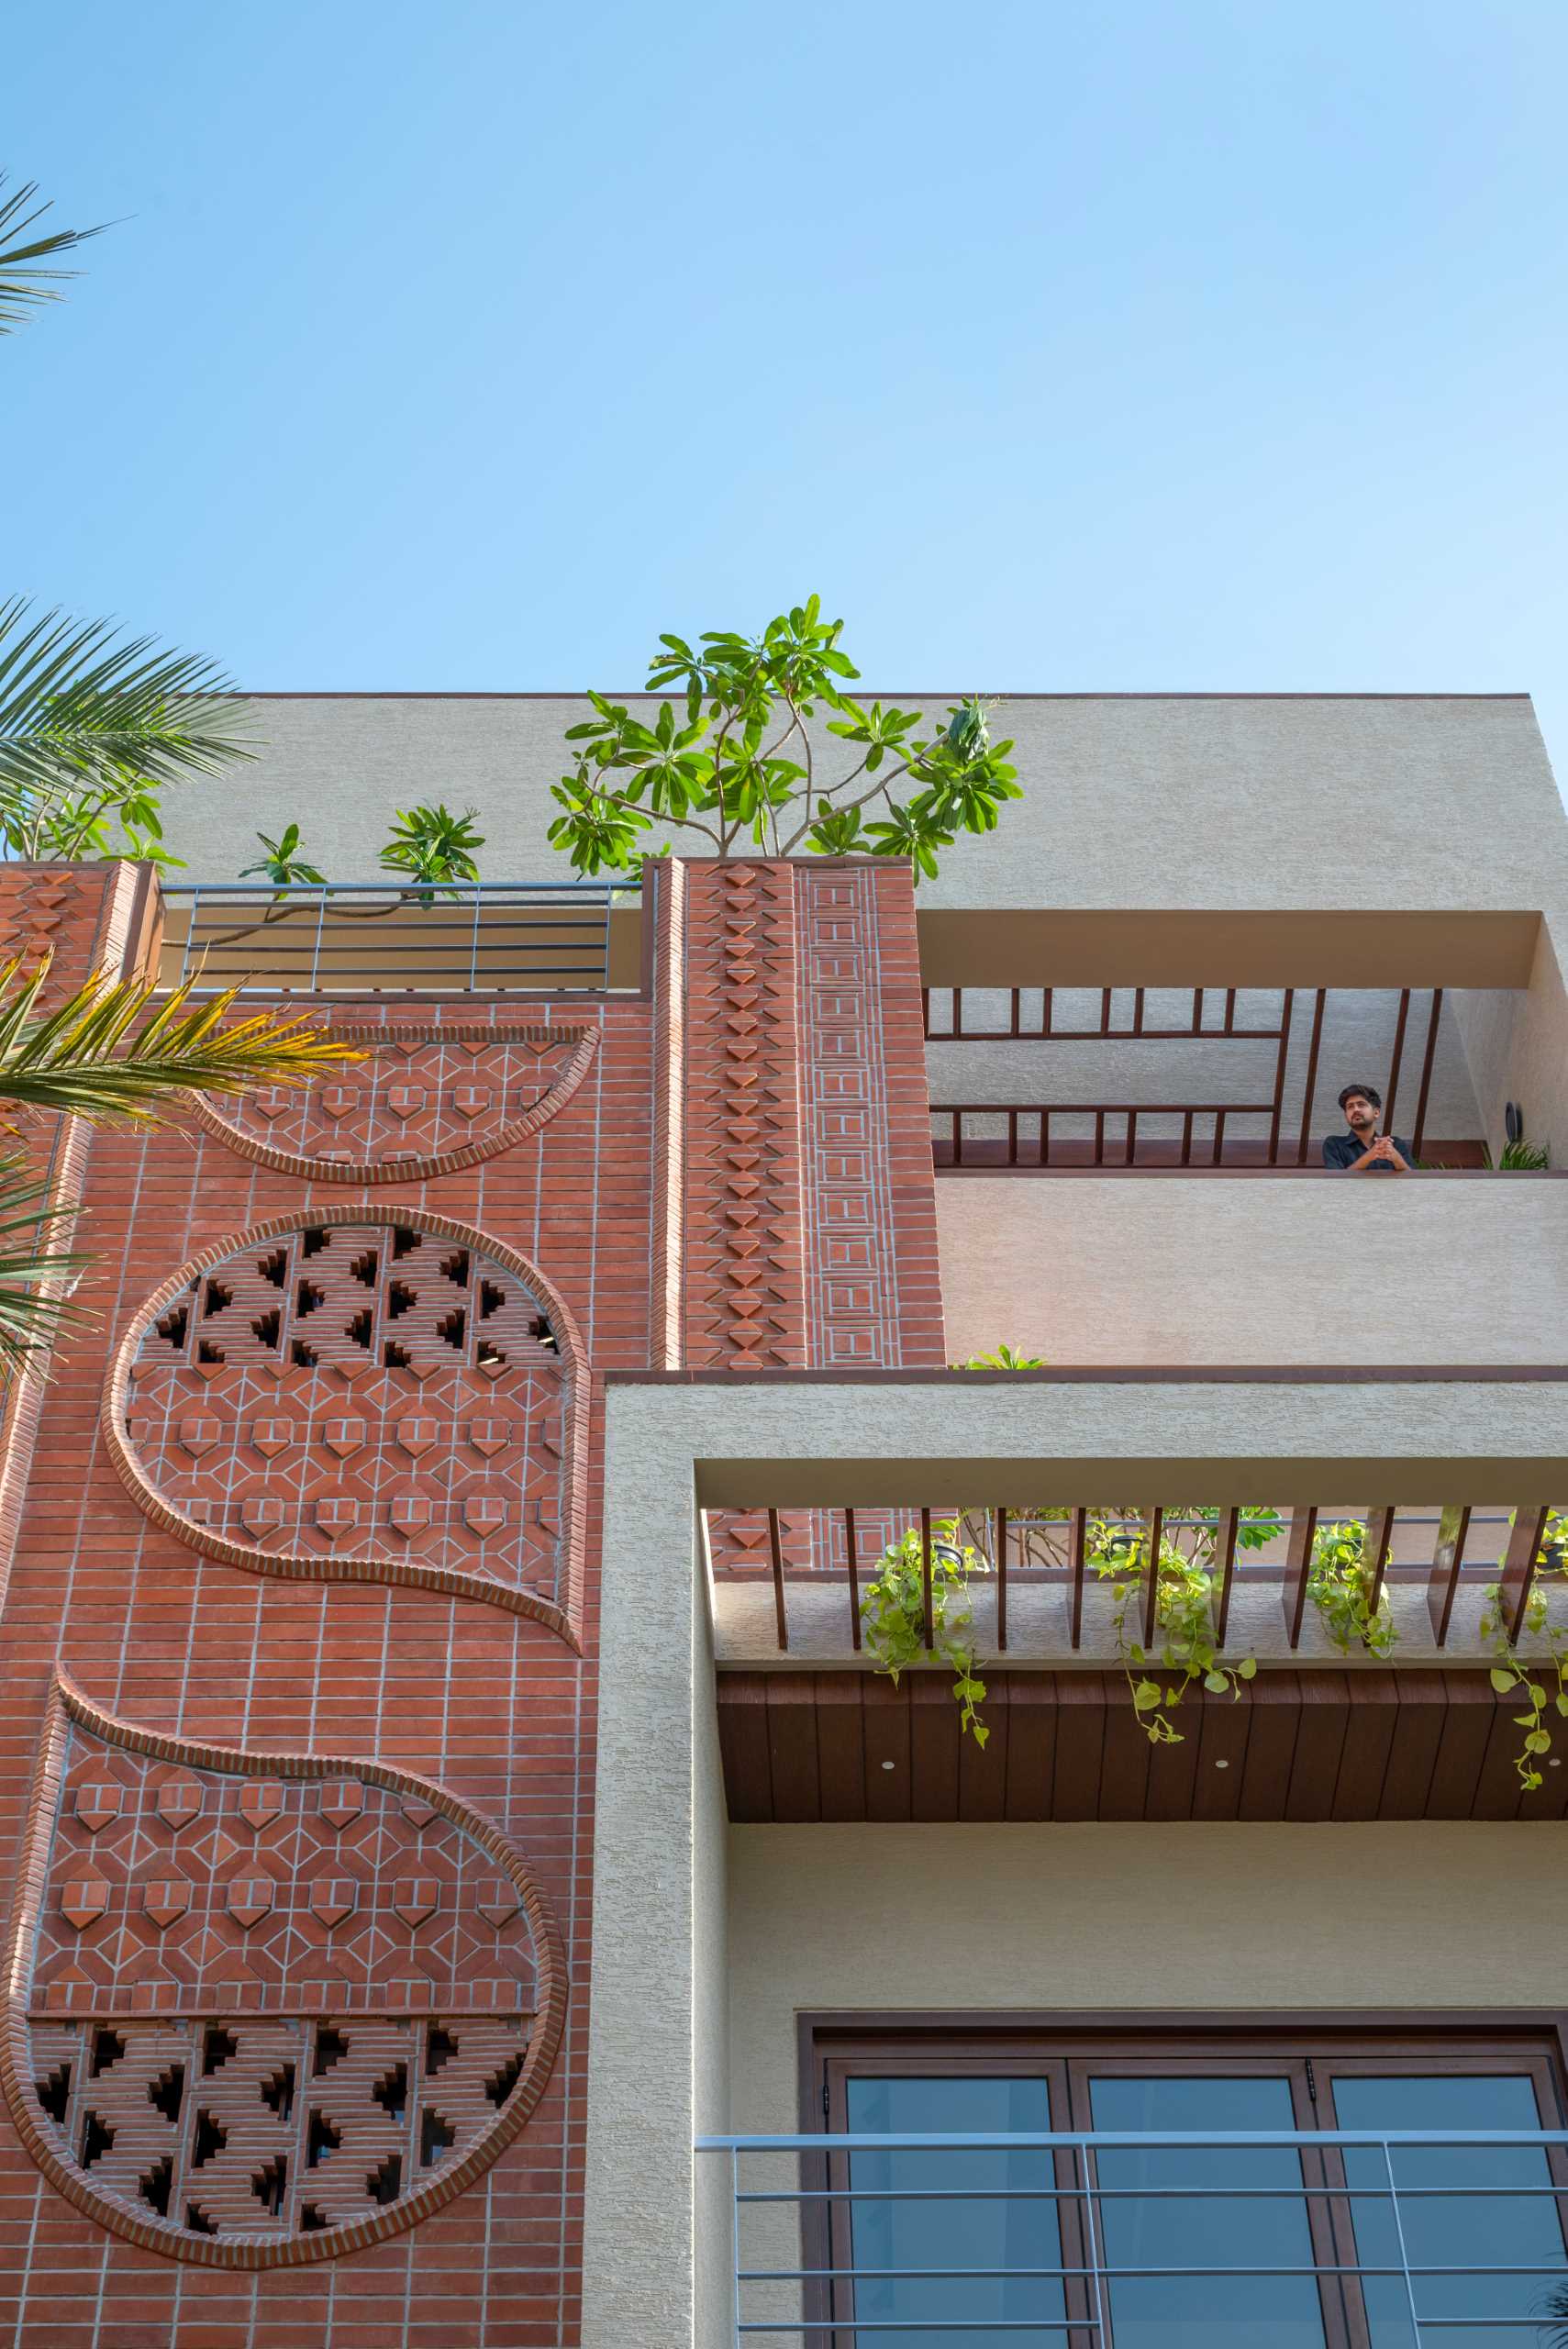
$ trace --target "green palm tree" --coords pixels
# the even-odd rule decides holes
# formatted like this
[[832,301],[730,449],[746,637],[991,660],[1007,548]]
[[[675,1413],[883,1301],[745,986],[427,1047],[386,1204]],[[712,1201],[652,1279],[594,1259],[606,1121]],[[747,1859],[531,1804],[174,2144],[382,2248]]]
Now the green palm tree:
[[[70,855],[82,831],[81,814],[152,805],[148,787],[216,771],[236,758],[248,757],[245,712],[226,675],[210,660],[159,648],[150,637],[122,639],[112,622],[77,620],[18,596],[0,600],[0,827],[11,854],[30,857]],[[14,332],[47,304],[61,298],[61,284],[80,273],[57,263],[100,229],[40,229],[50,206],[29,182],[6,196],[0,173],[0,336]],[[132,826],[132,850],[147,846]]]
[[6,174],[0,173],[0,334],[11,332],[29,319],[40,305],[61,298],[59,284],[80,273],[47,265],[102,231],[101,227],[86,229],[51,229],[40,235],[29,234],[51,208],[48,200],[37,204],[38,184],[28,182],[5,197]]
[[[89,1259],[68,1244],[72,1210],[58,1202],[24,1146],[19,1123],[60,1112],[99,1123],[158,1121],[194,1093],[232,1097],[262,1085],[298,1084],[351,1054],[305,1022],[268,1011],[229,1023],[233,991],[195,1003],[186,986],[156,1004],[150,983],[95,975],[60,1005],[39,1011],[48,963],[27,975],[15,961],[0,972],[0,1113],[17,1146],[0,1152],[0,1373],[15,1369],[84,1316],[70,1294]],[[76,620],[18,597],[0,601],[0,836],[9,855],[59,862],[107,848],[113,818],[134,853],[158,854],[157,792],[162,785],[247,757],[242,705],[211,661],[159,648],[150,637],[123,638],[110,622]],[[30,182],[6,196],[0,175],[0,337],[23,326],[77,273],[60,262],[98,230],[42,228],[50,207]]]
[[[28,1121],[51,1112],[80,1116],[96,1126],[163,1122],[192,1094],[234,1097],[265,1086],[304,1083],[330,1066],[361,1057],[303,1019],[264,1011],[230,1022],[235,989],[195,1001],[187,984],[157,1002],[150,982],[95,975],[61,1003],[41,1013],[38,1006],[49,965],[25,975],[17,961],[0,970],[0,1115],[11,1108]],[[71,1222],[71,1211],[56,1203],[23,1149],[0,1154],[0,1369],[13,1368],[84,1316],[69,1292],[91,1259],[56,1242]]]

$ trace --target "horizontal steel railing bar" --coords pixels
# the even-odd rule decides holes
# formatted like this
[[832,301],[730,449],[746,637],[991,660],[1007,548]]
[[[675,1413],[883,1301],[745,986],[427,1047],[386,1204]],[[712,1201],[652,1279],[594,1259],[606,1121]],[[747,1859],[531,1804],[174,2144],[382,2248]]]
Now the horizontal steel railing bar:
[[[740,2270],[736,2279],[741,2283],[769,2281],[792,2283],[848,2277],[869,2281],[1084,2279],[1095,2277],[1161,2278],[1218,2277],[1260,2277],[1286,2276],[1376,2277],[1408,2275],[1412,2277],[1509,2276],[1568,2276],[1568,2259],[1553,2264],[1423,2266],[1413,2263],[1308,2264],[1244,2266],[1215,2264],[1176,2266],[1129,2266],[1102,2262],[1096,2266],[906,2268],[838,2267],[782,2270]],[[1229,2189],[1215,2188],[1215,2199],[1232,2199]]]
[[1279,1042],[1284,1030],[1272,1030],[1159,1028],[1141,1028],[1021,1030],[999,1029],[926,1031],[924,1041],[973,1042],[1117,1042],[1176,1041],[1200,1043],[1218,1041],[1229,1043],[1246,1041]]
[[[920,2332],[929,2336],[934,2332],[951,2329],[951,2321],[935,2321],[929,2317],[915,2320],[825,2320],[819,2317],[809,2321],[789,2320],[741,2321],[736,2328],[739,2334],[800,2334],[828,2332]],[[964,2331],[971,2332],[1067,2332],[1101,2330],[1098,2320],[1087,2316],[1057,2319],[984,2320],[966,2314],[962,2321]]]
[[834,2153],[842,2151],[1075,2149],[1259,2148],[1307,2146],[1395,2147],[1523,2146],[1568,2145],[1568,2130],[1476,2130],[1466,2131],[1411,2130],[1368,2131],[1100,2132],[1095,2131],[977,2132],[704,2133],[693,2141],[697,2151]]
[[[377,942],[403,961],[422,960],[484,968],[489,958],[503,953],[513,966],[528,956],[546,969],[601,967],[602,954],[584,956],[580,941],[565,949],[529,943],[517,947],[503,947],[499,941],[489,941],[477,956],[457,955],[450,949],[428,941],[399,941],[394,933]],[[240,950],[245,941],[204,940],[199,936],[191,941],[194,959],[203,959],[220,944],[237,950],[223,956],[224,961],[251,967],[262,962],[303,966],[306,950],[268,943],[252,952]],[[335,969],[385,968],[386,954],[369,958],[360,948],[337,947],[327,941],[314,960],[318,970],[329,964]]]
[[1568,2186],[1498,2187],[1450,2183],[1429,2187],[1296,2182],[1278,2187],[1151,2185],[1032,2188],[996,2187],[817,2188],[737,2191],[736,2202],[763,2204],[831,2201],[1073,2200],[1091,2190],[1095,2199],[1177,2199],[1197,2201],[1260,2199],[1294,2201],[1310,2196],[1352,2199],[1484,2199],[1544,2198],[1568,2202]]
[[421,882],[385,877],[380,880],[272,885],[264,882],[221,884],[165,882],[161,886],[164,898],[248,898],[268,902],[281,898],[296,898],[299,902],[317,901],[322,896],[358,893],[385,897],[425,894],[452,901],[451,892],[462,891],[465,896],[494,895],[577,896],[602,902],[608,896],[641,895],[640,881],[587,882]]
[[949,1103],[931,1100],[928,1106],[930,1116],[1124,1116],[1135,1113],[1140,1118],[1226,1115],[1273,1116],[1273,1102],[1187,1103],[1129,1102],[976,1102]]

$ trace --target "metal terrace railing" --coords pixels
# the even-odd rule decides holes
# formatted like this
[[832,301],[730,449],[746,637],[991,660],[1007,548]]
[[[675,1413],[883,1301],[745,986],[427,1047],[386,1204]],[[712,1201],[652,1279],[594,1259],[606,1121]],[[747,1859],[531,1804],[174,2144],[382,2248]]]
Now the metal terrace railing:
[[160,984],[269,994],[574,993],[635,988],[639,980],[639,889],[618,883],[400,885],[384,880],[366,884],[329,883],[283,887],[166,885]]
[[[986,1633],[999,1653],[1009,1650],[1009,1601],[1029,1608],[1030,1653],[1040,1648],[1041,1596],[1053,1598],[1047,1634],[1069,1654],[1084,1645],[1086,1598],[1102,1581],[1089,1553],[1094,1531],[1116,1526],[1127,1554],[1166,1556],[1168,1550],[1199,1553],[1213,1575],[1215,1639],[1223,1644],[1240,1587],[1278,1592],[1280,1634],[1289,1653],[1299,1649],[1307,1610],[1307,1587],[1319,1526],[1351,1525],[1362,1567],[1368,1612],[1374,1615],[1385,1584],[1424,1585],[1431,1649],[1447,1650],[1462,1591],[1473,1597],[1496,1583],[1502,1592],[1502,1624],[1511,1642],[1520,1637],[1542,1566],[1556,1567],[1561,1548],[1555,1508],[1534,1501],[1513,1508],[1459,1505],[1445,1508],[1284,1506],[1275,1510],[1151,1508],[1132,1514],[1084,1505],[1032,1510],[942,1506],[888,1508],[704,1510],[705,1539],[717,1586],[771,1580],[777,1650],[790,1648],[789,1592],[811,1596],[814,1617],[825,1593],[842,1593],[840,1621],[854,1650],[862,1647],[861,1597],[890,1545],[912,1537],[921,1571],[923,1645],[934,1650],[933,1567],[969,1550],[974,1557],[971,1589],[986,1599]],[[1140,1599],[1142,1643],[1154,1645],[1158,1593],[1155,1577],[1145,1574]]]
[[1568,2131],[1471,2131],[1073,2132],[948,2134],[716,2135],[696,2140],[698,2158],[727,2172],[734,2344],[806,2343],[809,2349],[866,2349],[885,2340],[920,2348],[1162,2349],[1233,2343],[1243,2349],[1424,2349],[1468,2342],[1479,2349],[1558,2349],[1568,2337]]
[[[932,1100],[933,1151],[939,1167],[1056,1169],[1076,1165],[1302,1165],[1316,1158],[1311,1141],[1328,1019],[1335,1049],[1357,1061],[1350,1074],[1381,1085],[1386,1130],[1408,1111],[1413,1147],[1424,1150],[1437,1064],[1445,991],[1404,989],[1389,998],[1394,1030],[1382,1030],[1377,1064],[1364,1065],[1370,1045],[1353,1026],[1354,1044],[1334,1031],[1350,990],[1110,987],[1065,990],[1049,987],[1005,990],[924,989],[924,1033],[929,1043],[1040,1047],[1056,1053],[1049,1067],[1065,1072],[1064,1051],[1095,1047],[1115,1064],[1120,1047],[1137,1049],[1114,1097],[1084,1099],[1064,1084],[1048,1100]],[[1215,1063],[1187,1072],[1200,1097],[1183,1098],[1178,1053],[1181,1047],[1210,1048],[1240,1072],[1234,1090],[1217,1088]],[[1143,1047],[1161,1047],[1176,1083],[1173,1093],[1155,1085]],[[977,1022],[964,998],[978,992],[990,1011]],[[1413,996],[1426,996],[1412,1025]],[[1413,1106],[1407,1092],[1419,1056]]]

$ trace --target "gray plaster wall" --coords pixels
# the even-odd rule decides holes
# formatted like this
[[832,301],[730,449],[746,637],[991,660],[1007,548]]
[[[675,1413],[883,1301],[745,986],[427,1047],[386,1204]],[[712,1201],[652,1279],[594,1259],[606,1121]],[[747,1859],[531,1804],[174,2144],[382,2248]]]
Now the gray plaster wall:
[[[732,2126],[737,2132],[783,2132],[799,2126],[795,2019],[802,2012],[962,2009],[1209,2010],[1220,2016],[1254,2009],[1537,2008],[1560,2004],[1568,1989],[1568,1826],[1557,1823],[1188,1824],[743,1826],[730,1829]],[[967,1926],[955,1948],[941,1934],[945,1888],[962,1888]],[[1509,1945],[1533,1954],[1523,1966],[1502,1961]]]
[[[957,844],[924,901],[950,907],[1338,907],[1505,909],[1568,907],[1568,829],[1529,696],[1027,696],[1002,702],[993,727],[1014,738],[1025,799],[1006,811],[1001,836]],[[299,819],[318,866],[335,880],[365,877],[395,808],[434,798],[477,808],[486,838],[482,869],[493,880],[546,877],[556,862],[545,841],[550,787],[565,768],[562,734],[585,709],[574,696],[257,696],[253,705],[261,753],[255,764],[171,796],[167,836],[195,880],[230,881],[256,854],[254,832]],[[888,696],[941,717],[949,696]],[[830,766],[844,749],[819,729],[819,751]]]
[[1503,1147],[1505,1104],[1514,1102],[1523,1112],[1527,1140],[1547,1146],[1553,1166],[1568,1167],[1568,917],[1549,914],[1540,925],[1529,990],[1462,991],[1453,997],[1455,1017],[1470,1068],[1475,1073],[1485,1131],[1496,1155]]
[[938,1227],[948,1360],[992,1352],[999,1341],[1055,1364],[1553,1364],[1568,1352],[1568,1181],[1500,1174],[1361,1179],[1280,1174],[1206,1178],[1083,1174],[1057,1176],[938,1175]]

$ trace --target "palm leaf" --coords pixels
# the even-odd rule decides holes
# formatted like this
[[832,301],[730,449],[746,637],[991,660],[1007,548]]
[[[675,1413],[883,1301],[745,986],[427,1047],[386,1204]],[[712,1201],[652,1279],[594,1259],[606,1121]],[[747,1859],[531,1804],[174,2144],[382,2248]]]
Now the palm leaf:
[[217,664],[203,657],[158,649],[150,636],[118,640],[112,622],[73,620],[53,609],[38,615],[27,598],[0,603],[0,795],[30,800],[128,771],[159,784],[216,771],[229,761],[252,755],[246,740],[250,713]]
[[[10,332],[28,321],[40,305],[61,298],[58,285],[80,273],[41,265],[101,232],[101,228],[54,230],[38,237],[28,234],[51,207],[48,201],[33,206],[38,184],[27,182],[7,197],[0,196],[0,334]],[[0,173],[0,190],[5,186],[5,175]]]
[[263,1086],[304,1083],[337,1064],[362,1057],[306,1020],[267,1011],[225,1025],[238,991],[230,988],[197,1003],[188,982],[153,1007],[151,984],[95,974],[62,1002],[41,1016],[36,1008],[49,964],[24,977],[19,960],[0,968],[0,1103],[80,1115],[95,1122],[156,1122],[186,1094],[241,1095]]
[[54,1247],[50,1234],[72,1221],[72,1210],[53,1201],[48,1183],[39,1179],[25,1159],[15,1154],[0,1158],[0,1370],[15,1371],[72,1326],[79,1326],[88,1318],[68,1292],[73,1279],[90,1260],[77,1251]]

